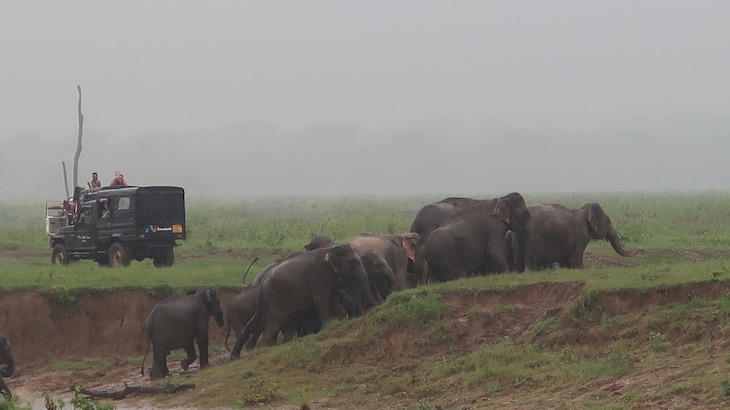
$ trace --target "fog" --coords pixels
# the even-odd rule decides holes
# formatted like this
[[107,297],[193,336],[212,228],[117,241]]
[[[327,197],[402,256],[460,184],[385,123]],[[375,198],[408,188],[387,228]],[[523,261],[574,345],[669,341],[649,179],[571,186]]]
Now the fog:
[[95,170],[106,185],[118,169],[132,185],[180,185],[191,196],[239,197],[321,195],[398,195],[421,194],[466,195],[543,192],[666,191],[730,190],[730,102],[729,2],[586,1],[369,1],[336,1],[238,1],[14,2],[4,5],[0,25],[3,58],[0,67],[0,200],[60,199],[65,195],[61,164],[65,160],[71,184],[78,129],[76,85],[82,86],[83,144],[78,171],[83,186]]

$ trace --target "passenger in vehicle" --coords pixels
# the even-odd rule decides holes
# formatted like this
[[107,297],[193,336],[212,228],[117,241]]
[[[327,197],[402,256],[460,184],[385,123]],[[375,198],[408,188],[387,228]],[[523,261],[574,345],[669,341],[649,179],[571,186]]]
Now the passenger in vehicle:
[[91,177],[91,181],[87,182],[87,186],[91,189],[100,188],[101,186],[101,182],[98,178],[98,173],[96,172],[92,172]]
[[118,171],[116,171],[114,179],[110,182],[110,187],[126,187],[127,183],[124,178],[123,174],[122,174]]

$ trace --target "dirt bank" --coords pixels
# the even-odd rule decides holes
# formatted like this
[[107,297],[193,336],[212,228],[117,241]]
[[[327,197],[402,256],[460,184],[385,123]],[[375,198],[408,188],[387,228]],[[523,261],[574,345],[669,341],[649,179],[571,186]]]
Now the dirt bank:
[[[142,332],[142,327],[150,311],[163,297],[154,297],[142,291],[130,290],[116,290],[108,292],[102,291],[84,292],[75,296],[75,301],[63,302],[63,297],[35,292],[16,292],[0,294],[0,332],[7,336],[13,347],[13,352],[19,368],[23,364],[45,361],[54,358],[77,357],[123,357],[145,354],[146,342]],[[211,338],[222,342],[225,337],[226,328],[217,328],[211,318]],[[235,291],[222,291],[219,296],[223,310]]]

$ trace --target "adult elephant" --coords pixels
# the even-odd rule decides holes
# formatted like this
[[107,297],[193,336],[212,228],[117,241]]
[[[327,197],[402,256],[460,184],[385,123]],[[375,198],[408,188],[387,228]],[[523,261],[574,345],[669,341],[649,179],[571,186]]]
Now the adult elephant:
[[[370,284],[371,292],[380,305],[383,303],[383,299],[395,288],[396,284],[395,274],[384,258],[376,251],[369,251],[364,253],[360,254],[361,260],[368,276],[368,280]],[[311,250],[335,246],[334,240],[327,236],[316,236],[307,244],[302,248],[305,250]],[[361,314],[363,300],[357,289],[348,290],[356,309],[360,309]]]
[[413,232],[410,232],[399,235],[382,235],[370,233],[361,233],[350,239],[348,243],[352,244],[361,256],[368,252],[374,251],[380,254],[388,264],[394,273],[395,277],[395,283],[392,289],[394,291],[399,291],[406,288],[406,280],[408,272],[409,262],[413,264],[413,272],[421,283],[425,283],[428,267],[424,254],[424,248],[422,240],[419,234]]
[[421,236],[422,242],[425,244],[432,231],[436,229],[449,217],[463,209],[474,205],[479,201],[475,199],[462,197],[449,197],[437,202],[425,205],[418,211],[409,231],[417,233]]
[[3,378],[10,377],[15,373],[15,362],[11,350],[11,346],[6,336],[0,334],[0,364],[4,366],[0,370],[0,393],[6,398],[12,398],[11,392]]
[[[228,328],[224,344],[227,348],[228,339],[232,329],[235,336],[236,341],[230,352],[231,360],[239,358],[243,349],[249,350],[253,349],[261,333],[261,327],[258,321],[253,322],[249,330],[249,335],[247,339],[243,340],[243,330],[247,324],[254,316],[257,304],[259,291],[258,286],[248,286],[230,300],[226,309],[226,320]],[[301,336],[316,332],[322,327],[315,313],[311,310],[301,311],[289,316],[283,326],[281,331],[284,335],[284,341],[289,341],[296,335]],[[348,315],[355,316],[357,310],[348,294],[343,289],[336,289],[331,296],[330,305],[330,315],[342,318]],[[340,306],[345,310],[344,314],[340,313]]]
[[518,193],[512,193],[505,196],[490,200],[480,200],[474,205],[456,213],[443,222],[439,228],[433,231],[426,242],[425,253],[429,268],[429,277],[436,281],[453,280],[467,273],[488,271],[503,272],[508,270],[510,254],[505,238],[507,231],[511,229],[515,234],[517,245],[514,249],[515,265],[516,270],[524,270],[527,246],[532,229],[532,219],[522,196]]
[[209,341],[209,317],[213,316],[218,327],[223,327],[223,315],[218,295],[213,287],[202,287],[193,293],[170,297],[160,302],[152,309],[144,326],[144,331],[148,339],[148,347],[142,363],[142,374],[144,374],[144,362],[149,352],[149,344],[153,347],[152,365],[150,372],[150,380],[155,380],[166,376],[170,373],[165,359],[173,349],[183,348],[187,354],[186,358],[180,361],[182,369],[186,370],[197,357],[194,343],[197,339],[201,369],[209,365],[208,345]]
[[531,269],[543,269],[557,263],[564,268],[583,268],[583,254],[590,240],[604,239],[610,242],[615,251],[621,256],[628,257],[636,255],[641,249],[625,250],[622,245],[610,218],[598,203],[588,203],[577,209],[572,209],[556,204],[533,205],[528,207],[533,220],[534,230],[531,242],[531,250],[528,264]]
[[365,309],[378,305],[370,290],[367,275],[360,258],[350,243],[337,246],[301,252],[291,255],[271,268],[261,282],[255,313],[242,332],[242,339],[247,340],[257,327],[261,327],[261,344],[272,345],[288,318],[297,312],[314,309],[320,324],[324,325],[330,318],[330,299],[333,291],[338,289],[337,278],[343,278],[357,282],[363,291],[367,302]]

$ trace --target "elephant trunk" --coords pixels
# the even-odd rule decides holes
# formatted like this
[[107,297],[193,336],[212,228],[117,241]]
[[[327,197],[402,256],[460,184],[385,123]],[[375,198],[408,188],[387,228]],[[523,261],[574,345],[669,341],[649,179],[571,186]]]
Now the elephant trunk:
[[15,365],[14,361],[12,357],[10,357],[6,362],[4,367],[0,370],[0,375],[5,378],[10,377],[15,373]]
[[[388,283],[390,287],[390,292],[394,291],[395,287],[396,287],[397,281],[395,274],[390,269],[386,269],[384,275],[386,276]],[[386,295],[382,296],[385,297],[385,296]]]
[[618,235],[615,230],[612,226],[610,232],[607,234],[606,238],[611,244],[615,251],[620,255],[626,257],[630,257],[634,256],[642,250],[638,248],[628,251],[623,248],[619,239]]
[[[362,275],[358,275],[359,281],[359,285],[362,289],[363,295],[363,306],[364,310],[380,305],[378,301],[373,295],[370,285],[369,280],[364,268],[362,268]],[[393,277],[393,282],[394,284],[395,277]]]

